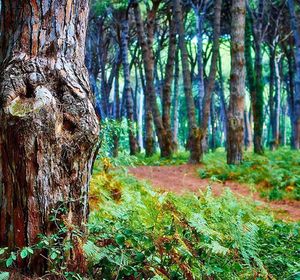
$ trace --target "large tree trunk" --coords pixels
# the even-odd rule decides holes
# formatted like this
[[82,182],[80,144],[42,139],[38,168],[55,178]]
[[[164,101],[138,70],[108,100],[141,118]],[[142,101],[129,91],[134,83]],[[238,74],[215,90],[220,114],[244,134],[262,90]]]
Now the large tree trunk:
[[245,80],[245,62],[244,47],[245,25],[245,0],[237,0],[232,2],[231,44],[231,68],[230,91],[230,101],[228,115],[228,127],[227,150],[227,160],[228,164],[240,164],[243,159],[243,142],[244,138],[243,134],[244,120],[243,116],[244,112]]
[[135,136],[134,121],[134,105],[132,93],[132,89],[130,79],[130,68],[128,54],[129,27],[128,19],[126,19],[126,15],[123,15],[124,18],[121,23],[121,46],[122,60],[124,79],[124,96],[126,100],[126,107],[128,126],[129,139],[130,155],[136,155],[138,151],[138,144]]
[[[0,134],[0,247],[7,247],[14,249],[35,244],[38,240],[38,234],[49,234],[56,230],[49,218],[52,209],[63,205],[66,209],[65,221],[79,229],[83,229],[83,224],[87,222],[88,208],[88,188],[93,156],[93,148],[97,140],[98,132],[98,122],[91,101],[91,94],[88,82],[88,76],[84,63],[84,52],[88,5],[88,0],[77,0],[65,1],[51,0],[32,1],[24,0],[14,1],[2,0],[1,29],[1,38],[0,123],[1,127]],[[75,244],[66,262],[70,269],[84,269],[84,261],[79,240],[70,232],[66,234]],[[47,267],[46,259],[36,254],[27,262],[18,261],[18,266],[27,272],[43,274]]]
[[294,0],[288,0],[288,4],[290,15],[291,28],[293,32],[296,47],[295,50],[295,62],[296,66],[295,79],[295,90],[293,108],[294,112],[293,127],[293,134],[294,140],[293,138],[294,145],[293,145],[295,149],[300,149],[300,34],[298,29],[298,25],[296,15],[294,4]]
[[192,90],[191,78],[188,60],[188,54],[185,39],[185,33],[182,13],[182,9],[181,5],[180,0],[173,0],[173,8],[174,18],[176,22],[179,42],[179,46],[181,53],[181,58],[183,75],[184,89],[186,101],[189,129],[188,147],[190,151],[190,163],[199,163],[201,159],[202,154],[201,147],[201,133],[199,128],[197,125],[196,117],[195,106]]

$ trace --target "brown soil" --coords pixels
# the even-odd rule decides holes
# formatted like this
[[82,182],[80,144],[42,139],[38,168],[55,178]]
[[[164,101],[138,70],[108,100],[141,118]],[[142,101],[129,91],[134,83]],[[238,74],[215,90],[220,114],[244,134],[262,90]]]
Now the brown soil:
[[300,221],[300,201],[283,200],[279,201],[269,201],[260,197],[259,193],[251,190],[249,186],[235,182],[228,181],[224,183],[216,182],[206,179],[201,179],[197,173],[199,166],[191,165],[182,165],[178,166],[143,166],[135,168],[129,168],[129,172],[137,178],[140,179],[147,180],[155,187],[163,191],[169,191],[181,194],[185,192],[196,192],[199,190],[206,190],[207,186],[211,186],[213,194],[217,196],[221,195],[227,187],[237,196],[251,198],[256,201],[263,202],[263,206],[274,211],[277,217],[285,220],[296,221]]

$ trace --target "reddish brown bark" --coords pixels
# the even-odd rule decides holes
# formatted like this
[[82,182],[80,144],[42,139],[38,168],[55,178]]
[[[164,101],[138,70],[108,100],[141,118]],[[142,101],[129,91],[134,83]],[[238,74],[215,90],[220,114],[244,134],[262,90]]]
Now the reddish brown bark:
[[[93,148],[98,136],[98,122],[92,104],[87,72],[84,65],[84,50],[88,4],[87,0],[16,1],[2,0],[1,36],[0,126],[0,204],[1,208],[0,223],[0,247],[7,246],[12,249],[33,245],[38,241],[38,233],[49,234],[55,230],[49,219],[50,211],[65,202],[67,210],[66,221],[82,230],[82,224],[86,222],[88,211],[88,187],[93,155]],[[45,259],[35,254],[28,262],[19,263],[20,268],[27,272],[42,274],[47,268]],[[84,269],[83,254],[75,238],[75,246],[67,260],[70,268]]]

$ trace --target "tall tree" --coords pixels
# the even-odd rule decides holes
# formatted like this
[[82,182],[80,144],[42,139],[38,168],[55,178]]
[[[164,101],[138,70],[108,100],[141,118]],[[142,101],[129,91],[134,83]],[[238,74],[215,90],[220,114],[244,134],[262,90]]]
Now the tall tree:
[[128,48],[129,34],[129,27],[128,16],[125,11],[120,11],[121,17],[121,46],[122,60],[124,79],[124,97],[126,101],[126,110],[127,114],[129,139],[130,154],[135,155],[138,151],[138,145],[137,140],[135,136],[134,129],[134,107],[133,94],[130,79],[130,69],[128,53],[129,54]]
[[212,93],[214,89],[215,85],[216,75],[218,66],[219,50],[220,45],[219,40],[221,29],[220,31],[221,16],[222,0],[214,0],[214,14],[213,33],[213,37],[212,56],[211,60],[210,71],[206,88],[205,87],[205,92],[203,100],[202,116],[201,121],[201,136],[203,140],[207,134],[208,123],[210,112]]
[[178,35],[178,42],[181,53],[181,59],[183,76],[184,88],[185,95],[187,108],[188,121],[189,129],[188,143],[188,147],[190,151],[190,163],[200,163],[202,153],[201,148],[201,134],[200,129],[197,124],[196,115],[196,111],[195,104],[192,91],[192,84],[190,70],[188,60],[188,54],[185,39],[185,32],[183,20],[182,9],[181,5],[180,0],[173,0],[173,8],[174,18],[176,22],[177,29]]
[[245,87],[245,60],[244,47],[245,25],[245,0],[237,0],[232,2],[232,6],[231,11],[232,15],[231,32],[231,65],[230,88],[230,101],[228,113],[227,159],[228,164],[240,164],[243,159],[244,126],[244,109]]
[[294,117],[293,122],[293,133],[294,131],[293,139],[294,145],[292,146],[296,149],[300,149],[300,35],[298,27],[297,19],[296,14],[294,0],[288,0],[288,5],[289,9],[290,17],[291,28],[293,32],[295,43],[295,63],[296,67],[295,76],[295,91],[294,98],[292,106],[293,106]]
[[[257,0],[247,4],[248,9],[249,17],[247,21],[247,28],[248,28],[246,41],[247,39],[249,42],[246,46],[248,49],[246,56],[250,56],[249,58],[247,57],[247,64],[252,63],[251,55],[251,36],[253,36],[253,44],[255,53],[254,64],[255,71],[251,71],[247,74],[251,89],[250,90],[254,121],[254,152],[261,154],[264,152],[263,145],[264,104],[263,94],[264,90],[263,73],[263,59],[262,48],[268,26],[265,22],[267,17],[268,7],[268,1],[262,0]],[[249,71],[249,65],[246,70]],[[253,75],[253,78],[248,76]]]
[[[80,229],[87,220],[88,210],[88,187],[93,155],[93,148],[97,140],[98,132],[98,122],[91,101],[91,94],[88,82],[88,76],[84,63],[84,51],[88,9],[88,0],[47,0],[35,1],[21,0],[15,1],[1,0],[1,51],[0,55],[1,69],[0,92],[0,203],[0,247],[8,246],[11,250],[34,244],[38,241],[38,234],[51,234],[55,227],[49,218],[52,209],[63,205],[66,209],[66,222]],[[70,232],[66,234],[75,242],[67,261],[68,268],[76,270],[84,267],[83,253],[79,240]],[[36,254],[27,262],[18,261],[18,265],[31,272],[42,274],[47,268],[47,259]]]
[[197,55],[198,73],[197,75],[198,85],[199,119],[201,122],[202,116],[203,100],[205,92],[204,69],[202,53],[203,51],[203,42],[204,24],[208,9],[211,4],[212,1],[208,0],[191,0],[191,5],[195,15],[196,19],[196,25],[197,47]]
[[151,10],[148,15],[147,29],[145,33],[144,23],[142,17],[141,10],[138,1],[132,0],[131,4],[133,8],[135,17],[138,40],[141,47],[141,51],[142,55],[145,73],[146,81],[146,104],[150,105],[152,111],[153,119],[155,126],[162,157],[170,157],[172,154],[172,137],[170,140],[171,134],[167,134],[167,130],[172,130],[170,129],[166,129],[165,125],[168,125],[163,123],[162,117],[157,102],[154,81],[154,55],[153,51],[154,29],[154,23],[156,14],[160,4],[161,0],[152,0],[153,6]]

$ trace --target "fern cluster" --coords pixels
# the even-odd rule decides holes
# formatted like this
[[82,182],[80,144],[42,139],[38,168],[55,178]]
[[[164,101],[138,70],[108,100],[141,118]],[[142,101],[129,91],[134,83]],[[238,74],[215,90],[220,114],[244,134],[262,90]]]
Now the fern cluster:
[[[89,240],[85,246],[85,250],[90,264],[91,277],[97,279],[288,279],[295,279],[300,271],[300,241],[299,224],[287,224],[273,219],[270,214],[257,209],[257,205],[245,200],[238,200],[228,191],[218,198],[213,197],[209,189],[205,193],[191,194],[180,196],[168,193],[158,193],[144,182],[140,182],[130,176],[120,169],[104,172],[99,169],[93,178],[91,195],[100,198],[97,205],[97,200],[93,202],[94,211],[91,212],[89,227]],[[114,196],[117,188],[119,192],[119,197]]]

